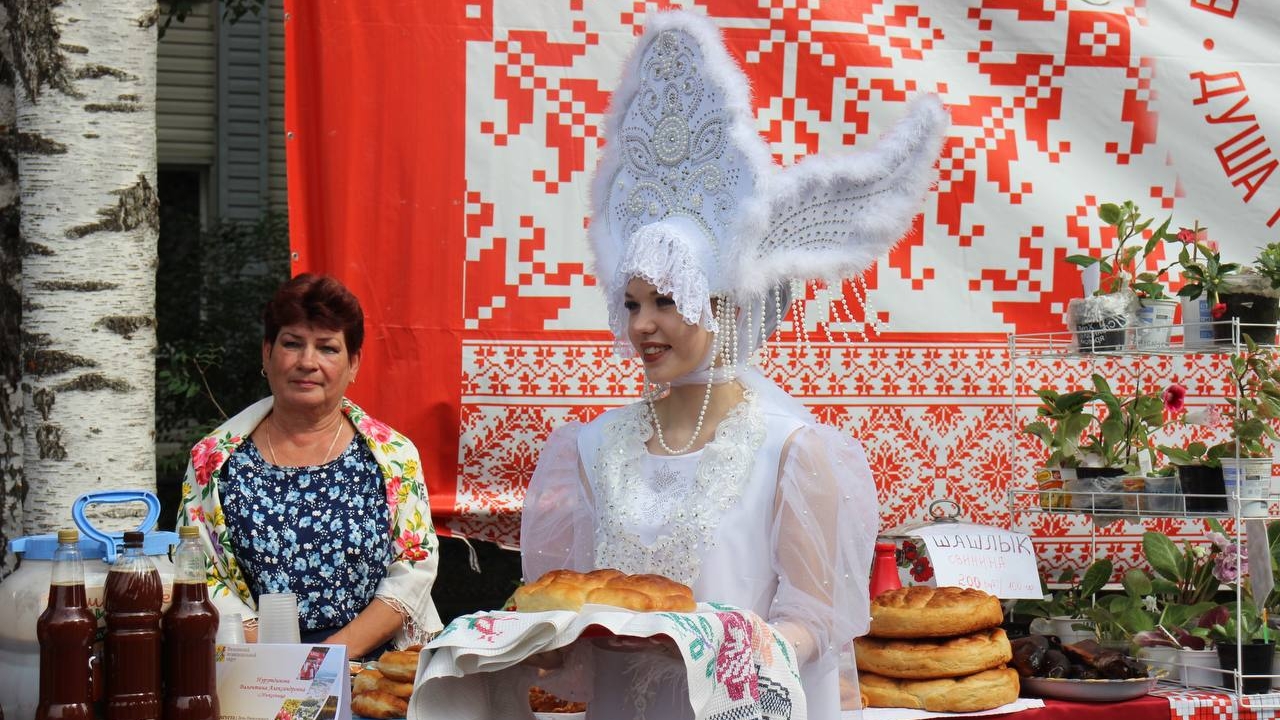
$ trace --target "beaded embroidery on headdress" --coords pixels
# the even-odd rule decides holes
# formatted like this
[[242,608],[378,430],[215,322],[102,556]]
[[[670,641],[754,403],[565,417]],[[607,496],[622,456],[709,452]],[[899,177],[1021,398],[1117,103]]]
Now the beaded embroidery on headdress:
[[[606,294],[610,323],[619,353],[629,357],[634,352],[627,340],[623,296],[628,280],[641,276],[672,297],[685,320],[735,337],[721,341],[729,368],[745,359],[773,333],[790,297],[808,282],[835,283],[858,276],[905,233],[934,177],[934,166],[949,118],[936,97],[924,96],[912,102],[907,115],[868,152],[810,157],[787,169],[773,165],[767,146],[755,129],[747,79],[724,47],[717,29],[704,18],[685,12],[666,12],[654,15],[626,64],[605,125],[606,142],[592,187],[593,216],[589,231],[596,275]],[[711,298],[720,298],[735,320],[713,318]]]

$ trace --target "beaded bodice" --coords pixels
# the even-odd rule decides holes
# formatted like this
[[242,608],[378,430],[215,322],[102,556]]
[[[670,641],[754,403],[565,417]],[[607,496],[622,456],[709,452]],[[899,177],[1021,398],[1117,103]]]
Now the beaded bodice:
[[[673,482],[666,478],[655,478],[648,492],[636,492],[636,483],[647,467],[650,472],[664,472],[664,463],[646,463],[646,443],[653,433],[652,414],[644,403],[622,408],[602,429],[603,440],[596,461],[595,493],[597,500],[596,567],[613,567],[628,573],[658,573],[692,586],[699,574],[701,549],[712,544],[723,513],[736,503],[750,477],[755,457],[765,438],[765,418],[754,393],[749,393],[719,424],[714,439],[703,448],[691,483]],[[666,513],[660,520],[665,530],[655,538],[643,537],[637,528],[653,524],[652,513]],[[682,496],[655,501],[654,488],[666,490]]]

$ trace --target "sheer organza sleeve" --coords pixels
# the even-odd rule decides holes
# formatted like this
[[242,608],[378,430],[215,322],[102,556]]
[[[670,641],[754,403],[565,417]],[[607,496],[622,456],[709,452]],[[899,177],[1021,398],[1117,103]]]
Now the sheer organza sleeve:
[[[860,444],[833,428],[816,424],[796,430],[784,451],[771,536],[775,567],[780,580],[769,619],[795,642],[802,661],[833,654],[869,628],[868,576],[879,526],[877,494],[870,470]],[[795,628],[803,630],[808,637],[796,637]]]
[[525,496],[521,524],[521,550],[523,574],[526,581],[535,580],[549,570],[566,568],[584,572],[593,569],[594,551],[594,502],[583,473],[578,440],[584,426],[578,422],[556,429],[547,440]]

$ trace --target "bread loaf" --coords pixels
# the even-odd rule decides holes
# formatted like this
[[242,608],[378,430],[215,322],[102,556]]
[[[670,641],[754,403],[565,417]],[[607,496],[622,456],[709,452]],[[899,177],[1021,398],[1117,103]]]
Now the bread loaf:
[[586,601],[586,596],[590,591],[602,586],[610,580],[624,575],[616,569],[600,569],[586,573],[581,573],[570,570],[551,570],[533,582],[517,588],[514,595],[517,610],[524,612],[536,612],[556,610],[578,611]]
[[386,720],[392,718],[403,718],[407,715],[408,705],[408,700],[386,692],[374,690],[352,696],[351,704],[352,712],[359,716],[381,720]]
[[658,575],[645,574],[627,575],[613,569],[601,569],[584,574],[566,570],[555,570],[516,590],[514,597],[517,611],[532,612],[555,610],[579,611],[585,603],[609,605],[642,612],[657,611],[692,612],[696,607],[691,590],[688,586]]
[[975,712],[992,709],[1016,701],[1019,691],[1018,673],[1011,668],[1001,667],[962,677],[925,680],[909,680],[888,678],[872,673],[860,673],[859,679],[861,690],[870,707],[892,707],[918,709],[934,712]]
[[963,635],[1001,625],[1003,614],[998,598],[979,590],[947,586],[941,587],[913,586],[894,589],[880,594],[871,603],[871,619],[869,635],[881,638],[913,638],[946,637]]
[[1009,663],[1012,658],[1012,648],[1004,630],[999,627],[951,638],[927,639],[890,639],[863,637],[855,639],[855,661],[858,669],[886,677],[910,679],[930,679],[970,675]]
[[385,678],[399,682],[411,683],[415,680],[420,651],[412,650],[387,651],[380,656],[377,665],[379,670]]

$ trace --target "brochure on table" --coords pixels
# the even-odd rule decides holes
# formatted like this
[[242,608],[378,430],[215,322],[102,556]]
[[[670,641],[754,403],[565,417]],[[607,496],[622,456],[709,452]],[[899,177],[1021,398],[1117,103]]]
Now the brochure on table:
[[351,720],[350,685],[345,646],[318,644],[228,644],[217,646],[216,660],[220,713],[220,720]]

